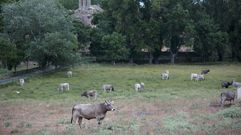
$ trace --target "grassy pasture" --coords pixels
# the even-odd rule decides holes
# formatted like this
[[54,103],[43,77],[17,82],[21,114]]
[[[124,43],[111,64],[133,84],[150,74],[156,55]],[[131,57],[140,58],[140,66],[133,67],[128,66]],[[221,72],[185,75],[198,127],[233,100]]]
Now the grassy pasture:
[[[91,65],[84,65],[72,68],[73,74],[73,78],[68,78],[64,75],[66,71],[61,71],[47,75],[40,75],[28,79],[25,86],[21,87],[16,83],[0,87],[0,135],[2,131],[7,134],[24,134],[28,135],[35,134],[39,135],[66,134],[121,134],[141,134],[145,135],[158,134],[239,134],[241,131],[241,103],[237,101],[230,108],[227,104],[223,109],[218,105],[221,86],[220,85],[221,80],[226,80],[230,81],[234,79],[241,82],[241,71],[240,64],[208,65],[143,65],[139,66],[121,65],[111,66],[113,65],[104,65],[95,64]],[[102,125],[98,127],[95,120],[88,121],[84,120],[84,126],[81,130],[75,125],[70,125],[71,109],[74,103],[95,103],[102,102],[108,99],[115,100],[116,112],[109,112]],[[200,73],[201,69],[209,68],[211,70],[209,74],[205,76],[205,81],[198,82],[194,81],[190,81],[190,73]],[[99,95],[96,101],[87,99],[79,96],[82,92],[89,89],[96,89]],[[57,90],[58,84],[64,82],[70,82],[70,91],[61,93]],[[116,92],[104,93],[101,89],[102,84],[113,84]],[[145,91],[137,93],[134,89],[134,82],[145,82]],[[165,71],[167,68],[170,73],[170,80],[161,80],[160,73]],[[236,88],[230,87],[234,91]],[[16,94],[17,90],[21,94]]]

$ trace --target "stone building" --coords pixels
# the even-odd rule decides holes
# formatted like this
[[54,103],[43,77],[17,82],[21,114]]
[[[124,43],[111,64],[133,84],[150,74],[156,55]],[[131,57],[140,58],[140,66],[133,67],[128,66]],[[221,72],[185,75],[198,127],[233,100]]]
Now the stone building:
[[99,7],[101,6],[97,5],[91,5],[91,0],[79,0],[79,8],[76,10],[75,11],[73,16],[78,20],[79,20],[84,23],[84,24],[89,26],[93,27],[95,26],[91,24],[91,21],[93,17],[93,14],[104,11]]
[[79,9],[83,9],[84,10],[90,7],[91,5],[91,0],[79,0]]

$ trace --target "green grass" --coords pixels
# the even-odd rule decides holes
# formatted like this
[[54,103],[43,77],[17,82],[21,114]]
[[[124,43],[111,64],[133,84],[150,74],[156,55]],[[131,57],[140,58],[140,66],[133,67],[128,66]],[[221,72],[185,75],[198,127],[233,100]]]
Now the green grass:
[[[92,64],[72,67],[73,74],[73,78],[67,78],[65,74],[67,70],[44,75],[35,76],[28,79],[25,86],[21,87],[16,83],[11,84],[0,87],[0,106],[6,108],[9,106],[17,106],[22,104],[26,104],[30,106],[39,106],[39,104],[48,105],[50,109],[55,107],[60,110],[46,112],[46,116],[55,115],[56,112],[63,113],[70,115],[72,104],[79,102],[84,103],[101,102],[108,99],[112,99],[117,102],[117,107],[121,109],[112,117],[114,120],[109,120],[108,123],[104,120],[103,125],[99,128],[95,127],[89,125],[80,131],[86,134],[114,134],[118,135],[129,134],[193,134],[201,132],[201,134],[217,134],[219,130],[224,131],[229,128],[240,131],[241,127],[241,122],[240,106],[236,105],[235,107],[227,108],[216,108],[208,106],[210,102],[219,100],[221,85],[220,87],[221,80],[231,81],[232,79],[241,82],[241,71],[240,64],[197,65],[143,65],[139,66],[127,65],[109,65]],[[26,134],[37,134],[41,135],[58,134],[55,129],[51,130],[46,127],[37,127],[37,132],[35,122],[29,121],[23,124],[21,119],[14,125],[14,117],[10,114],[4,114],[5,127],[11,128],[13,133],[25,132],[21,130],[32,129],[30,133],[26,132]],[[59,118],[54,124],[64,126],[62,134],[79,134],[79,128],[75,125],[71,125],[69,120],[70,116]],[[200,82],[190,81],[190,73],[200,73],[201,69],[211,69],[210,73],[205,76],[206,80]],[[80,97],[81,92],[91,89],[96,89],[99,95],[97,101],[88,100],[84,97]],[[58,84],[64,82],[70,83],[70,91],[60,92],[57,90]],[[103,84],[113,84],[115,88],[115,92],[105,93],[101,88]],[[145,82],[145,90],[141,92],[134,91],[134,84],[138,82]],[[160,73],[166,70],[170,71],[170,80],[161,80]],[[129,108],[122,110],[126,104]],[[15,92],[20,90],[20,95]],[[235,88],[231,87],[229,89],[235,90]],[[44,124],[51,126],[51,123]],[[150,112],[153,110],[158,110],[155,112]],[[129,117],[126,121],[125,117]],[[229,133],[227,130],[225,133]]]
[[[148,98],[157,98],[163,100],[169,100],[176,97],[189,98],[199,98],[216,95],[220,88],[220,80],[229,80],[236,79],[237,81],[241,81],[241,68],[237,65],[213,65],[209,66],[191,65],[155,65],[133,66],[119,65],[115,66],[103,65],[86,65],[79,67],[75,67],[73,70],[73,78],[66,78],[65,71],[55,73],[48,75],[43,75],[31,78],[22,89],[17,83],[0,88],[1,93],[0,100],[22,99],[49,100],[49,99],[56,100],[73,99],[75,100],[80,98],[80,93],[89,89],[96,89],[100,93],[100,97],[104,98],[113,97],[120,98],[138,96]],[[208,68],[212,70],[206,77],[207,80],[200,82],[190,81],[190,72],[198,73],[203,68]],[[116,91],[112,93],[102,93],[101,86],[105,83],[114,84]],[[69,82],[71,90],[63,93],[61,93],[57,90],[58,84],[64,82]],[[135,83],[140,81],[145,83],[145,91],[141,93],[136,93],[133,88]],[[167,69],[170,71],[170,80],[165,81],[160,79],[160,73]],[[20,94],[16,94],[16,91],[20,91]]]

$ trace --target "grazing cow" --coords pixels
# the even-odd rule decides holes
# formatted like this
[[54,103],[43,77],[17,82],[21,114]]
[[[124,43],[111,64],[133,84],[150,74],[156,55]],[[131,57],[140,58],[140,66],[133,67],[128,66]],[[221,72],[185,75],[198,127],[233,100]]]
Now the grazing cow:
[[140,91],[144,90],[144,83],[142,81],[141,83],[137,83],[134,85],[135,89],[137,92]]
[[58,89],[58,90],[63,92],[64,91],[69,90],[69,83],[60,83]]
[[198,76],[199,75],[195,73],[191,73],[191,80],[196,79]]
[[237,88],[241,87],[241,83],[239,82],[235,82],[237,81],[232,80],[231,84],[235,87]]
[[224,105],[225,101],[230,101],[230,105],[231,103],[232,99],[234,103],[235,93],[235,92],[228,90],[227,91],[223,91],[220,96],[221,100],[220,102],[222,107]]
[[209,74],[207,73],[210,72],[210,70],[209,69],[205,69],[201,71],[201,75],[205,74]]
[[113,85],[109,84],[104,84],[102,87],[102,89],[106,92],[114,91],[114,89]]
[[195,79],[196,81],[200,81],[205,80],[204,75],[202,75],[198,74],[198,75]]
[[88,120],[93,119],[97,119],[98,125],[100,125],[102,120],[105,118],[107,111],[113,111],[116,109],[113,106],[113,102],[108,101],[103,102],[105,103],[95,104],[78,104],[73,106],[72,111],[71,124],[74,120],[77,125],[78,123],[81,129],[82,118],[83,119],[84,118]]
[[222,89],[223,88],[227,88],[231,85],[232,85],[230,82],[226,81],[222,81],[221,84]]
[[72,73],[73,75],[72,71],[68,71],[66,74],[68,78],[72,77]]
[[96,99],[97,98],[97,94],[96,90],[88,90],[90,91],[86,91],[81,94],[81,96],[84,96],[88,98],[93,97]]
[[23,86],[25,82],[26,81],[22,78],[20,79],[19,80],[20,86]]

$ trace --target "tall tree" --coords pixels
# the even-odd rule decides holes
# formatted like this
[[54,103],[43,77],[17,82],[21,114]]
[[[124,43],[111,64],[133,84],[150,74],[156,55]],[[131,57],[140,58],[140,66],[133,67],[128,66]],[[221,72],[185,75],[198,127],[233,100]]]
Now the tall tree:
[[166,34],[165,39],[165,44],[170,47],[171,59],[171,63],[173,64],[175,63],[175,59],[181,46],[185,44],[191,39],[193,32],[194,27],[193,26],[193,22],[190,15],[189,10],[184,8],[184,6],[181,0],[178,1],[174,0],[170,0],[168,4],[163,7],[164,9],[162,12],[162,16],[164,20],[166,31],[165,29]]
[[154,8],[152,4],[155,4],[148,0],[141,0],[140,3],[140,18],[139,22],[141,27],[139,29],[141,30],[139,30],[141,34],[140,42],[142,43],[142,46],[138,46],[141,48],[145,48],[148,50],[149,56],[149,64],[152,64],[153,62],[154,56],[157,56],[155,59],[157,59],[158,55],[153,55],[156,53],[154,52],[160,51],[160,49],[162,45],[161,43],[162,43],[161,39],[162,39],[160,34],[161,29],[161,25],[158,13],[159,11]]
[[215,22],[214,18],[208,14],[206,5],[201,2],[201,3],[193,5],[192,13],[193,11],[192,17],[194,21],[196,35],[195,33],[195,39],[194,50],[201,55],[202,59],[203,62],[208,61],[209,61],[209,58],[212,58],[212,60],[217,60],[222,61],[225,53],[225,50],[228,50],[227,45],[228,36],[226,32],[222,32],[219,24]]

